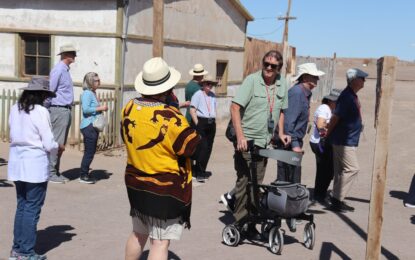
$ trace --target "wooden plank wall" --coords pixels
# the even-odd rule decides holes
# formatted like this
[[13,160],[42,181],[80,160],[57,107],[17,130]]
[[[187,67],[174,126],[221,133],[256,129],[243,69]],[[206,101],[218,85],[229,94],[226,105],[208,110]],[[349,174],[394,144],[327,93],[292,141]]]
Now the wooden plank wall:
[[[260,70],[262,66],[261,61],[265,53],[271,50],[279,50],[282,54],[282,44],[274,42],[256,39],[255,38],[247,37],[245,43],[244,66],[244,71],[243,76],[244,78],[248,75],[256,71]],[[295,48],[290,46],[289,50],[291,54],[289,58],[287,62],[288,71],[290,74],[295,66]]]
[[312,90],[313,94],[312,97],[312,101],[316,102],[321,100],[323,96],[329,94],[331,89],[335,88],[336,58],[329,58],[323,57],[325,58],[311,57],[305,57],[299,56],[301,57],[297,57],[297,65],[300,65],[304,63],[315,63],[318,69],[325,72],[326,74],[320,78],[318,82],[318,86]]

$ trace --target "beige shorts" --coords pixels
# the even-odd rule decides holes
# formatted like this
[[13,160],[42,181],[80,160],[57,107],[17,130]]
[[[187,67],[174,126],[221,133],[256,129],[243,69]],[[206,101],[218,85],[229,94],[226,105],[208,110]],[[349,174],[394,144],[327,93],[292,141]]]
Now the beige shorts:
[[150,238],[160,240],[179,240],[181,236],[183,229],[183,225],[179,223],[180,218],[171,219],[167,219],[166,221],[158,219],[152,218],[149,222],[145,224],[142,220],[137,217],[132,217],[133,228],[133,232],[142,234],[149,235]]

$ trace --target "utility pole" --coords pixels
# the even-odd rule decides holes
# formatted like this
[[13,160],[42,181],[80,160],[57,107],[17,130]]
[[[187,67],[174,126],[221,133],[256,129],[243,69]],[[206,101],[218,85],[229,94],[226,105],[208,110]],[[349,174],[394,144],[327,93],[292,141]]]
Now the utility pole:
[[291,0],[288,0],[288,6],[287,10],[286,15],[285,17],[278,17],[278,20],[285,20],[285,24],[283,36],[283,42],[282,40],[283,48],[283,56],[284,64],[282,70],[282,74],[285,76],[290,73],[291,73],[291,69],[287,69],[288,53],[289,49],[288,40],[288,26],[289,20],[293,20],[297,18],[295,17],[291,17],[290,14],[291,4]]
[[163,37],[164,25],[164,0],[153,0],[153,57],[163,57],[163,49],[164,41]]

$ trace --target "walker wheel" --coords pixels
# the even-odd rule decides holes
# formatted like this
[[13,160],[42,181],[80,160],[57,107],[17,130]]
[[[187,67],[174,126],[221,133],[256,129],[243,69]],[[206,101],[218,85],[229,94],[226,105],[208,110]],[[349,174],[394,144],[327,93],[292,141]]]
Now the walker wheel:
[[280,255],[283,249],[284,241],[283,233],[282,233],[281,229],[275,226],[271,229],[271,230],[269,234],[269,248],[272,253]]
[[304,246],[309,249],[312,250],[314,246],[315,242],[315,232],[314,225],[311,223],[307,223],[304,228],[303,238],[304,240]]
[[222,234],[222,238],[224,243],[229,246],[236,246],[239,244],[240,240],[240,233],[238,229],[233,225],[232,224],[224,227]]

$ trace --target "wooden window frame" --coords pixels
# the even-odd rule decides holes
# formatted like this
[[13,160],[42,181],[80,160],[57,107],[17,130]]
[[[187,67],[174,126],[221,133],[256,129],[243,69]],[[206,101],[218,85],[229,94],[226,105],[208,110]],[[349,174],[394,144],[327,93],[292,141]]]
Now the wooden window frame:
[[226,64],[225,69],[223,73],[222,77],[220,80],[220,87],[218,82],[218,87],[217,87],[215,92],[217,95],[221,95],[225,96],[227,95],[228,79],[229,64],[229,60],[216,60],[216,79],[219,83],[218,70],[218,64],[220,63],[224,63]]
[[[51,54],[52,50],[51,46],[52,42],[51,35],[47,34],[36,34],[26,33],[22,33],[18,35],[20,39],[19,41],[19,45],[18,47],[20,51],[20,76],[24,78],[29,78],[33,76],[47,76],[50,74],[44,75],[40,75],[39,72],[39,63],[38,58],[48,58],[49,60],[49,72],[51,68],[51,62],[52,58]],[[26,72],[26,68],[25,57],[35,57],[36,59],[36,70],[35,74],[27,74]],[[39,54],[39,47],[38,49],[39,43],[38,38],[48,38],[49,42],[49,55],[45,55]],[[36,37],[36,53],[34,54],[26,54],[26,38],[28,37]]]

